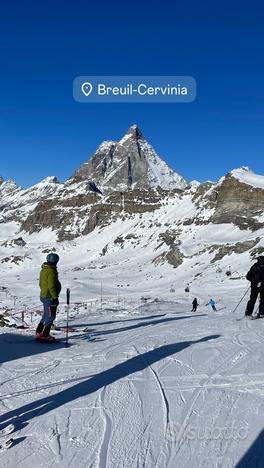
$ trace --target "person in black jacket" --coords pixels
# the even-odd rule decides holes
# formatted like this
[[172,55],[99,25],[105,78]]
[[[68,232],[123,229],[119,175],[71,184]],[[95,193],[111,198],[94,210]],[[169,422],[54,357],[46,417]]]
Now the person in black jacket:
[[256,263],[251,267],[246,276],[247,280],[251,282],[251,291],[250,298],[247,304],[246,308],[245,315],[251,317],[253,313],[254,308],[258,295],[260,295],[259,312],[257,317],[264,317],[264,256],[259,256]]
[[197,308],[198,304],[199,305],[197,301],[197,298],[194,298],[193,302],[192,300],[192,305],[193,307],[191,312],[196,312]]

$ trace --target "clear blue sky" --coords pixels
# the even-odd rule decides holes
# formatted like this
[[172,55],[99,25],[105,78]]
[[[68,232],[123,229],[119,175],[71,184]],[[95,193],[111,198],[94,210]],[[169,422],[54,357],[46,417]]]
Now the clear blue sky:
[[[15,0],[11,2],[2,2],[0,16],[0,47],[1,69],[0,104],[0,173],[5,178],[13,178],[23,186],[28,186],[49,175],[57,175],[62,182],[93,153],[103,139],[120,139],[130,125],[137,122],[148,140],[162,157],[179,173],[188,179],[215,180],[236,166],[249,165],[255,172],[264,174],[264,8],[261,0],[209,1],[150,1],[136,0],[132,2],[116,1],[74,1],[48,0],[44,2]],[[72,80],[79,75],[193,75],[197,81],[198,100],[190,104],[140,104],[89,105],[75,102],[72,97]]]

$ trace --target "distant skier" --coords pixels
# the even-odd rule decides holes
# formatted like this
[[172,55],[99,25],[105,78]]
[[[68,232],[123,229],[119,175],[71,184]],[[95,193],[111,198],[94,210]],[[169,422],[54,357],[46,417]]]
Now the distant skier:
[[61,289],[61,285],[58,279],[57,264],[59,260],[59,256],[55,253],[51,253],[47,255],[46,262],[42,266],[39,279],[40,293],[40,299],[43,305],[44,311],[41,319],[36,330],[36,338],[42,339],[47,341],[51,341],[55,339],[50,335],[50,330],[54,320],[55,320],[57,307],[59,303],[59,296]]
[[217,301],[215,301],[211,298],[207,304],[206,305],[206,306],[210,305],[212,307],[213,311],[215,311],[216,313],[217,310],[215,306],[216,302]]
[[254,308],[258,295],[260,295],[259,312],[257,316],[260,317],[264,317],[264,256],[259,256],[256,263],[251,267],[246,276],[247,280],[251,282],[251,291],[250,298],[248,302],[246,307],[245,316],[252,317],[253,312]]
[[199,304],[198,303],[197,298],[194,298],[193,302],[192,300],[192,305],[193,307],[191,312],[196,312],[197,308]]

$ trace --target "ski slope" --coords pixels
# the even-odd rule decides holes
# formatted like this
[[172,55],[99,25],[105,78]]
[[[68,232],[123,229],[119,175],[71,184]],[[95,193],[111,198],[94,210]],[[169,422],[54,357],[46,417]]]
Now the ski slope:
[[[264,345],[264,321],[237,321],[243,315],[246,297],[234,314],[230,311],[236,306],[230,296],[228,304],[217,304],[222,310],[214,313],[202,304],[194,314],[187,301],[151,301],[145,304],[136,303],[111,305],[102,303],[100,307],[89,305],[72,308],[70,324],[77,331],[70,333],[70,347],[66,348],[63,341],[58,344],[35,343],[32,336],[35,323],[26,318],[31,328],[24,330],[0,328],[1,365],[1,427],[14,422],[16,429],[13,447],[1,453],[1,467],[31,468],[36,467],[114,468],[129,467],[185,468],[194,467],[243,467],[264,466],[263,439],[264,385],[263,359]],[[64,325],[65,311],[61,304],[56,325]],[[55,331],[56,337],[65,338],[64,332]],[[87,340],[90,333],[97,339],[92,342]]]
[[[232,224],[209,224],[202,222],[210,217],[210,208],[203,209],[199,224],[187,223],[196,213],[191,194],[170,197],[155,211],[115,220],[71,241],[58,242],[56,232],[46,228],[35,234],[21,233],[16,222],[2,224],[0,235],[0,341],[2,364],[0,368],[1,401],[0,430],[9,424],[15,424],[14,443],[10,449],[1,452],[1,467],[112,468],[181,468],[264,467],[263,450],[264,375],[263,371],[264,321],[237,321],[245,312],[246,296],[233,315],[233,311],[249,286],[245,276],[257,254],[264,251],[263,228],[256,231],[243,230]],[[38,281],[40,267],[51,249],[60,255],[59,274],[62,285],[57,326],[65,324],[65,290],[71,288],[71,327],[75,328],[70,337],[70,347],[65,349],[64,332],[58,331],[55,335],[63,341],[57,345],[34,343],[33,336],[41,311]],[[176,269],[164,259],[173,241],[175,251],[183,257]],[[218,313],[214,314],[205,305],[211,297],[217,300]],[[196,296],[200,305],[196,314],[190,313],[192,300]],[[28,329],[9,328],[22,325],[22,310]],[[90,333],[94,335],[95,341],[87,340]],[[184,293],[187,283],[191,292]]]

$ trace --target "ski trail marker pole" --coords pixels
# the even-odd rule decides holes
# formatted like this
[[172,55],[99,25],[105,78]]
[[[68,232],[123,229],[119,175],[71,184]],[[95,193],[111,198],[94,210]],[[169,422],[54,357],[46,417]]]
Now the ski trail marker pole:
[[67,315],[66,330],[66,341],[65,346],[68,347],[69,345],[68,341],[69,317],[70,299],[70,290],[71,289],[67,288],[66,293],[66,304],[67,302],[66,311]]

